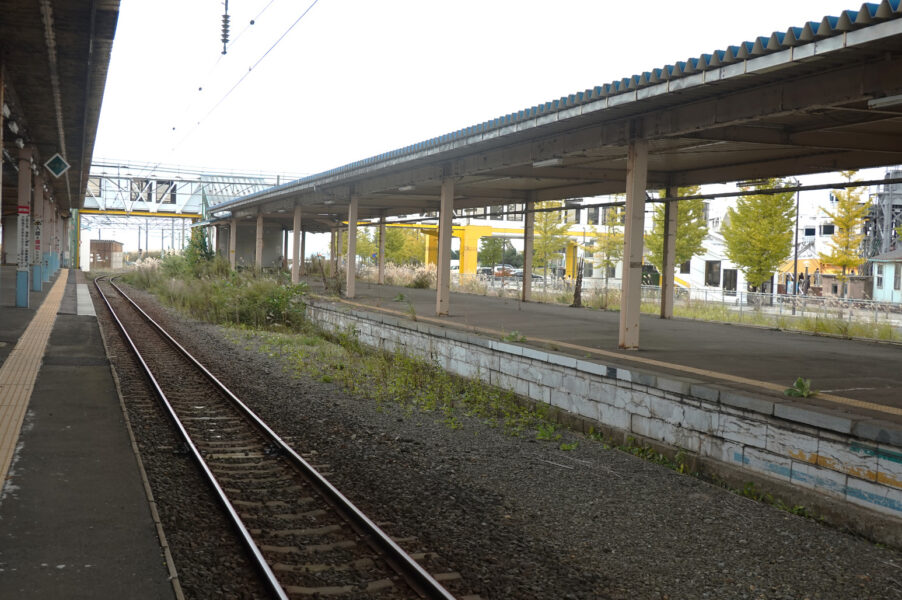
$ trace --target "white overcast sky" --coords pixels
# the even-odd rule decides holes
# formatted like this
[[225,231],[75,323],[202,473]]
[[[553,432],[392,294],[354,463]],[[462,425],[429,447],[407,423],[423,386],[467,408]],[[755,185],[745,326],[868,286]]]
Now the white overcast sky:
[[[94,155],[98,158],[206,167],[212,170],[246,170],[300,174],[316,173],[598,85],[749,40],[861,6],[859,0],[757,0],[753,2],[677,0],[612,1],[601,0],[320,0],[254,70],[249,70],[310,5],[310,0],[232,0],[229,5],[232,27],[228,55],[221,56],[220,28],[223,3],[215,0],[122,0]],[[227,92],[245,75],[245,79],[226,97]]]

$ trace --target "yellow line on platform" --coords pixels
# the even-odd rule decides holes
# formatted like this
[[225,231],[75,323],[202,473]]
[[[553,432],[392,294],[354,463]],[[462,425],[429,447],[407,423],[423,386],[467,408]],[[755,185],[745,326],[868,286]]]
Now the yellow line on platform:
[[[724,381],[758,388],[782,394],[787,386],[747,378],[638,356],[631,356],[615,352],[588,347],[557,340],[530,337],[528,341],[570,349],[583,353],[677,371]],[[902,417],[902,408],[890,406],[824,393],[818,393],[814,400],[823,400],[851,407],[894,415]],[[416,320],[430,322],[463,330],[479,333],[486,333],[500,337],[504,336],[505,332],[491,328],[459,325],[453,322],[436,317],[426,317],[417,315]],[[410,319],[410,315],[404,312],[341,299],[341,302],[358,308],[378,311]]]
[[56,281],[15,346],[0,368],[0,488],[6,480],[24,418],[46,347],[51,332],[65,291],[68,269],[61,269]]

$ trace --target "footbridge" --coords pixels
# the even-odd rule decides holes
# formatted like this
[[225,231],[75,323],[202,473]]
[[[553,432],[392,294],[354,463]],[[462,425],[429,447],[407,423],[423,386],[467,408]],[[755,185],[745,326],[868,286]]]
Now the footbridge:
[[[296,177],[291,175],[245,171],[218,171],[206,168],[112,160],[97,160],[92,164],[81,209],[73,211],[71,238],[80,240],[82,229],[139,229],[139,247],[148,248],[149,231],[170,233],[170,247],[177,248],[184,245],[186,226],[206,218],[216,206],[234,199],[264,190]],[[78,242],[74,251],[77,262],[83,249]],[[142,247],[141,232],[144,236]]]

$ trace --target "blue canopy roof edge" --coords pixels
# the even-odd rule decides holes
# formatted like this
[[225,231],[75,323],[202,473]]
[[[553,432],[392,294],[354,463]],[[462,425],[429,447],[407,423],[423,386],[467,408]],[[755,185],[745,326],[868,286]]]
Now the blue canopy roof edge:
[[810,21],[799,27],[789,27],[785,33],[776,31],[768,36],[757,36],[754,42],[746,41],[726,49],[701,54],[698,58],[691,58],[618,80],[511,113],[447,134],[442,135],[282,184],[273,188],[229,201],[217,206],[223,209],[232,204],[253,200],[259,196],[292,187],[301,186],[357,169],[418,152],[449,142],[482,135],[489,131],[571,108],[575,106],[622,94],[634,92],[639,89],[782,51],[801,46],[902,17],[902,0],[882,0],[878,3],[865,2],[858,10],[845,10],[838,16],[825,16],[819,21]]

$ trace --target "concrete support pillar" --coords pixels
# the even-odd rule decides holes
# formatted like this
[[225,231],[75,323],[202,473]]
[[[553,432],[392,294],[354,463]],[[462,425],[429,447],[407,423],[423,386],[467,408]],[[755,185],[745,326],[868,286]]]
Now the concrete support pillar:
[[[42,238],[41,242],[42,274],[43,282],[49,282],[52,274],[52,239],[53,235],[52,216],[52,206],[50,203],[48,194],[42,194]],[[43,192],[44,184],[41,180],[41,188]]]
[[281,269],[285,271],[288,267],[288,229],[284,227],[282,229],[282,260]]
[[344,244],[343,235],[344,232],[342,228],[338,228],[336,231],[336,264],[337,266],[336,275],[343,265],[344,248]]
[[17,243],[16,303],[17,307],[29,308],[29,274],[31,251],[30,229],[31,217],[32,175],[31,166],[32,148],[24,148],[19,151],[18,194]]
[[32,215],[32,236],[33,240],[31,248],[31,270],[32,276],[31,287],[32,291],[41,291],[44,278],[44,255],[45,249],[43,244],[44,198],[43,181],[42,174],[39,172],[33,176]]
[[293,223],[293,244],[292,255],[291,278],[292,283],[296,284],[300,282],[301,262],[303,259],[303,252],[301,251],[300,242],[302,223],[302,213],[300,204],[296,204],[294,208]]
[[57,270],[62,267],[65,245],[64,241],[66,238],[66,225],[57,205],[57,209],[55,212],[56,226],[55,251],[57,262]]
[[[3,197],[3,160],[2,153],[0,153],[0,231],[0,257],[0,265],[5,264],[5,258],[4,254],[6,253],[7,229],[2,215]],[[2,107],[5,100],[5,68],[2,64],[2,59],[0,59],[0,107]],[[4,147],[3,140],[5,125],[5,119],[0,113],[0,151]]]
[[49,195],[45,194],[44,201],[43,235],[42,250],[44,260],[43,271],[44,281],[47,282],[54,272],[53,257],[54,219],[54,208],[49,198]]
[[386,221],[385,215],[382,215],[379,224],[379,236],[378,259],[378,273],[377,280],[379,285],[384,285],[385,265],[385,255]]
[[450,179],[443,179],[441,187],[441,192],[438,233],[437,280],[436,285],[436,315],[445,315],[449,313],[450,295],[450,260],[452,228],[454,190],[454,181]]
[[263,263],[263,216],[262,212],[258,212],[256,220],[256,233],[255,256],[255,271],[262,271]]
[[[70,241],[70,230],[73,217],[70,212],[69,217],[60,219],[60,247],[62,266],[66,268],[72,268],[71,262],[73,258]],[[75,220],[79,220],[77,216]]]
[[238,218],[234,218],[230,220],[229,231],[229,241],[228,254],[230,267],[233,271],[236,270],[237,264],[237,251],[236,253],[237,244]]
[[46,207],[47,215],[45,225],[47,244],[46,251],[48,255],[49,265],[49,271],[51,276],[56,273],[57,267],[55,260],[56,248],[56,223],[57,219],[56,212],[56,208],[49,196],[46,199]]
[[335,276],[337,269],[338,262],[337,257],[338,252],[337,249],[337,237],[335,228],[330,229],[330,275]]
[[348,211],[348,251],[346,281],[346,297],[350,299],[355,297],[356,291],[356,246],[357,224],[359,200],[356,195],[352,195],[350,201]]
[[306,264],[305,259],[306,253],[305,249],[306,241],[306,232],[302,230],[301,232],[300,249],[300,256],[299,275],[306,275]]
[[[664,210],[663,259],[661,286],[660,318],[669,319],[673,317],[675,255],[678,207],[676,200],[670,200],[665,203]],[[679,190],[674,186],[669,186],[666,193],[668,198],[676,198]]]
[[624,223],[624,261],[619,332],[619,347],[626,349],[639,349],[639,330],[644,222],[647,174],[648,142],[643,139],[634,139],[629,143],[627,159],[626,190],[626,213]]
[[533,262],[534,240],[535,214],[533,211],[535,207],[535,192],[529,192],[529,198],[525,205],[526,211],[524,218],[524,230],[523,273],[521,297],[523,302],[528,302],[531,298],[532,268]]

